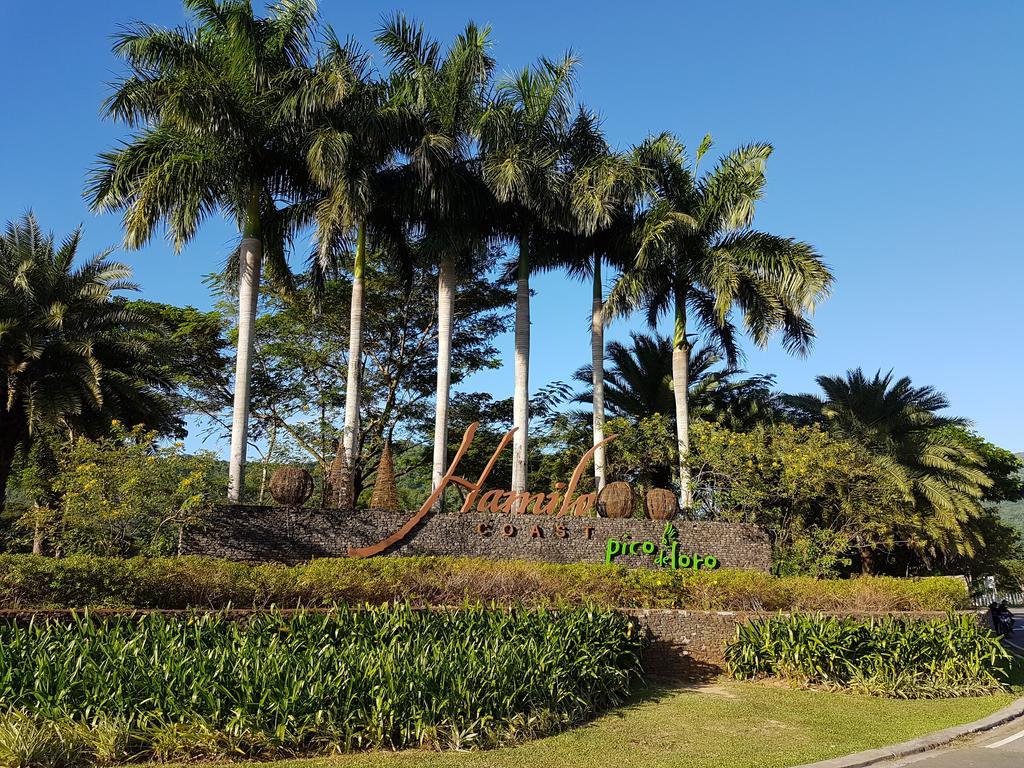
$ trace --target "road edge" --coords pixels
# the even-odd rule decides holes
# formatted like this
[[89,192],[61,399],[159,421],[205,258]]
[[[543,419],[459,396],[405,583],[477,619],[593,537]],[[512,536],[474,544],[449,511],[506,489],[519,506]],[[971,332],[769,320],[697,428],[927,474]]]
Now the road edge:
[[951,727],[903,742],[818,762],[800,765],[794,768],[863,768],[877,764],[885,760],[909,756],[941,747],[961,737],[989,730],[1024,716],[1024,696],[989,716],[970,723]]

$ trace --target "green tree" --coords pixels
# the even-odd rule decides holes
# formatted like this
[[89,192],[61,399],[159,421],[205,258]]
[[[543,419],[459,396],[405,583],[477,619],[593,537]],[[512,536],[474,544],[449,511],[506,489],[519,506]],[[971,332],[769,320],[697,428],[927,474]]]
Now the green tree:
[[116,295],[119,291],[134,290],[129,266],[109,260],[109,252],[101,253],[75,266],[82,231],[76,230],[61,243],[42,232],[33,214],[28,214],[19,221],[9,222],[0,237],[0,412],[0,502],[2,506],[16,450],[30,443],[34,436],[44,431],[102,434],[113,415],[131,424],[142,423],[168,433],[181,428],[170,411],[165,381],[146,336],[152,329],[141,315],[129,309]]
[[[674,423],[675,407],[672,381],[672,338],[632,332],[630,346],[615,341],[608,345],[607,354],[611,366],[606,375],[606,407],[613,416],[641,419],[658,414],[668,416]],[[688,404],[691,417],[721,424],[737,430],[748,429],[760,421],[773,420],[775,413],[774,397],[771,390],[775,378],[769,374],[742,378],[744,370],[718,365],[723,362],[720,353],[707,345],[690,351]],[[592,382],[591,367],[582,367],[574,373],[574,380],[586,386]],[[590,392],[585,391],[576,398],[578,402],[591,402]]]
[[404,206],[411,220],[419,222],[424,230],[420,250],[438,269],[437,328],[437,371],[432,469],[432,482],[435,488],[447,470],[449,405],[452,376],[452,333],[457,282],[466,269],[483,266],[472,255],[488,252],[485,245],[491,233],[490,212],[492,198],[482,180],[475,150],[479,124],[494,65],[490,52],[489,28],[469,23],[445,51],[425,34],[423,26],[396,14],[383,25],[375,39],[395,71],[394,100],[405,107],[412,119],[413,135],[405,163],[398,173],[395,186],[405,192]]
[[609,296],[607,311],[610,318],[643,308],[652,328],[662,314],[671,314],[674,323],[672,367],[679,460],[680,495],[683,508],[693,505],[686,459],[689,448],[689,419],[688,402],[691,322],[720,348],[731,365],[738,359],[737,330],[731,318],[735,313],[755,343],[764,347],[775,332],[781,332],[785,349],[804,354],[814,338],[809,316],[829,291],[833,277],[812,247],[803,242],[751,229],[755,206],[765,189],[765,165],[772,148],[766,144],[750,144],[725,155],[712,171],[699,176],[698,164],[711,146],[710,135],[701,144],[691,164],[681,143],[664,133],[646,141],[634,150],[634,162],[644,170],[649,193],[637,227],[638,250],[635,263],[623,273]]
[[606,482],[606,448],[602,443],[605,437],[604,320],[604,267],[619,269],[632,258],[630,238],[638,181],[636,172],[628,157],[612,151],[601,130],[599,118],[591,110],[581,107],[568,131],[565,142],[565,161],[569,193],[564,197],[560,228],[542,230],[544,237],[536,260],[541,267],[565,269],[572,277],[592,282],[591,319],[591,364],[588,368],[592,395],[592,439],[596,449],[593,460],[595,484],[599,492]]
[[174,412],[182,416],[193,415],[208,417],[223,413],[225,406],[229,409],[228,424],[233,400],[231,388],[231,375],[234,362],[231,352],[233,346],[228,334],[231,324],[228,318],[219,311],[203,311],[191,306],[180,306],[140,299],[127,302],[126,308],[144,318],[150,330],[144,335],[145,340],[157,351],[161,374],[174,388],[172,398]]
[[[293,292],[267,295],[255,329],[255,361],[252,383],[252,433],[259,436],[264,469],[279,461],[314,462],[323,472],[332,461],[332,447],[343,433],[347,400],[346,373],[349,367],[349,285],[344,279],[330,279],[315,289],[306,278],[297,278]],[[362,391],[352,478],[357,497],[371,481],[385,440],[394,440],[398,476],[417,474],[430,463],[417,451],[415,461],[404,456],[412,442],[422,442],[431,413],[436,380],[437,318],[433,307],[437,276],[430,268],[416,269],[408,276],[385,255],[369,252],[364,280],[367,292],[359,366]],[[493,339],[508,329],[511,291],[484,276],[483,265],[495,259],[492,254],[471,266],[463,280],[465,292],[456,306],[453,321],[452,380],[459,383],[475,371],[500,365]],[[202,377],[208,383],[194,394],[194,401],[204,409],[212,432],[220,436],[230,428],[230,401],[223,398],[217,377]]]
[[311,117],[342,102],[352,85],[350,59],[337,43],[314,59],[312,48],[317,28],[315,0],[279,0],[266,18],[256,17],[248,0],[184,0],[195,25],[166,30],[138,21],[117,35],[113,50],[128,67],[128,75],[117,82],[104,107],[107,115],[137,130],[124,145],[100,156],[86,193],[93,210],[124,210],[125,245],[137,249],[148,242],[162,221],[176,250],[191,241],[201,223],[218,209],[237,222],[241,237],[237,248],[239,316],[228,498],[241,501],[246,452],[253,329],[263,266],[272,282],[287,283],[289,272],[286,255],[291,238],[314,219],[313,189],[306,161]]
[[[931,386],[915,387],[907,376],[895,380],[891,372],[867,377],[860,368],[848,371],[845,376],[820,376],[816,379],[823,395],[805,394],[784,397],[784,401],[799,419],[818,422],[830,431],[862,446],[871,454],[876,464],[888,475],[922,521],[922,550],[932,553],[972,555],[980,542],[967,524],[982,513],[981,500],[992,483],[985,470],[981,454],[972,446],[962,430],[967,420],[938,413],[949,406],[947,398]],[[873,549],[866,547],[862,553],[869,568]]]
[[772,539],[777,568],[784,573],[810,573],[821,576],[832,576],[849,565],[849,554],[856,542],[871,541],[887,547],[916,534],[917,521],[907,513],[903,496],[887,474],[861,445],[831,434],[816,425],[800,426],[787,423],[758,425],[746,432],[735,432],[718,425],[697,421],[691,424],[692,451],[689,458],[695,489],[703,514],[714,519],[755,523],[765,528]]
[[1020,455],[991,443],[975,432],[962,426],[950,426],[949,430],[954,438],[968,446],[979,455],[986,474],[993,484],[984,489],[983,501],[998,504],[1006,502],[1018,502],[1024,499],[1024,458]]
[[50,429],[35,433],[30,443],[22,445],[19,449],[9,483],[7,505],[4,511],[13,515],[18,527],[31,531],[32,553],[38,555],[44,554],[44,532],[52,522],[60,500],[54,486],[59,473],[58,458],[61,447],[61,435]]
[[362,377],[359,365],[362,358],[368,250],[387,257],[410,269],[409,234],[404,209],[396,205],[394,175],[397,151],[410,149],[410,120],[406,110],[392,99],[390,85],[369,79],[367,56],[354,44],[341,46],[334,42],[335,58],[348,70],[353,86],[347,98],[317,116],[307,157],[309,167],[320,188],[315,207],[316,235],[318,260],[325,265],[333,262],[337,253],[351,253],[351,291],[349,305],[349,349],[345,391],[345,423],[338,449],[345,452],[349,467],[358,461]]
[[516,269],[517,291],[516,303],[513,416],[514,426],[512,491],[523,492],[527,486],[529,411],[530,295],[531,248],[546,227],[557,226],[559,207],[566,190],[566,175],[563,161],[567,133],[571,124],[576,58],[570,53],[558,62],[543,58],[534,68],[527,68],[499,82],[495,99],[482,116],[483,177],[496,196],[508,209],[504,223],[517,245]]
[[108,436],[95,440],[78,437],[61,453],[59,474],[53,484],[61,498],[59,513],[50,534],[62,553],[83,553],[120,556],[140,554],[163,555],[175,553],[183,527],[198,522],[203,509],[212,501],[215,460],[212,454],[186,455],[180,442],[164,447],[157,446],[157,434],[140,426],[129,430],[115,420]]

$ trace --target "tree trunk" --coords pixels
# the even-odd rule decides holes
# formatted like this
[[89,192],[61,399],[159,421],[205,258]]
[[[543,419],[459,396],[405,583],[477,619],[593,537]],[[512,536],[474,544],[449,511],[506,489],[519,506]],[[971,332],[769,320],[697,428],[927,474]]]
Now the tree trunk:
[[[438,284],[438,333],[437,372],[432,482],[432,492],[441,483],[447,469],[448,417],[450,390],[452,326],[454,308],[455,270],[451,260],[447,258],[441,261]],[[435,509],[439,510],[443,509],[443,494],[438,498]]]
[[529,233],[527,229],[520,235],[515,325],[514,397],[513,408],[513,425],[517,430],[514,435],[513,441],[512,492],[520,493],[527,490],[529,404],[530,301],[529,278]]
[[361,224],[358,229],[357,244],[353,272],[352,292],[350,306],[350,339],[347,380],[345,400],[344,446],[348,468],[354,473],[357,466],[357,454],[359,446],[359,417],[361,376],[362,326],[364,306],[365,238],[365,225]]
[[255,195],[249,210],[240,248],[239,299],[239,315],[232,423],[228,499],[232,503],[241,503],[244,496],[244,487],[250,395],[250,381],[254,340],[254,326],[258,303],[260,276],[263,249],[260,237],[258,199]]
[[262,505],[264,501],[268,478],[269,463],[271,462],[274,449],[275,450],[278,427],[277,421],[275,419],[272,423],[267,451],[262,463],[262,467],[258,498],[258,504]]
[[34,515],[33,528],[32,554],[41,556],[43,554],[41,520],[41,509],[38,503],[34,503],[33,508]]
[[862,575],[873,575],[874,571],[874,561],[873,552],[871,548],[862,545],[859,549],[859,555]]
[[677,440],[679,459],[680,505],[683,510],[689,510],[693,505],[692,490],[690,486],[690,475],[687,460],[689,450],[688,417],[688,364],[689,348],[686,333],[686,297],[684,288],[676,287],[675,292],[675,316],[672,361],[673,390],[675,403]]
[[593,444],[597,446],[594,456],[595,490],[599,494],[607,482],[604,437],[605,409],[604,375],[603,292],[601,273],[601,255],[595,253],[593,275],[592,333],[592,376],[593,398]]

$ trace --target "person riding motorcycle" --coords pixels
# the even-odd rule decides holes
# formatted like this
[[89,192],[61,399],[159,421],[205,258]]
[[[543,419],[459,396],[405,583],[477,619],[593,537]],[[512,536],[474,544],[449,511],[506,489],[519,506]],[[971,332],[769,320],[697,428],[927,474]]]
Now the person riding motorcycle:
[[1014,615],[1009,611],[1007,601],[1003,600],[1002,602],[998,603],[994,601],[989,605],[990,620],[994,631],[1001,636],[1008,636],[1013,632],[1014,624]]

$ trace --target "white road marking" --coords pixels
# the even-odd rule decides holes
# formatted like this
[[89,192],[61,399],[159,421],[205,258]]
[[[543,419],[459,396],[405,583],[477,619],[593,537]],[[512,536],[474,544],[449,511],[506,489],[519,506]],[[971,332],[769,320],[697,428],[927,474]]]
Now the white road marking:
[[995,749],[1010,743],[1024,737],[1024,730],[1011,735],[999,741],[985,746],[988,748]]

